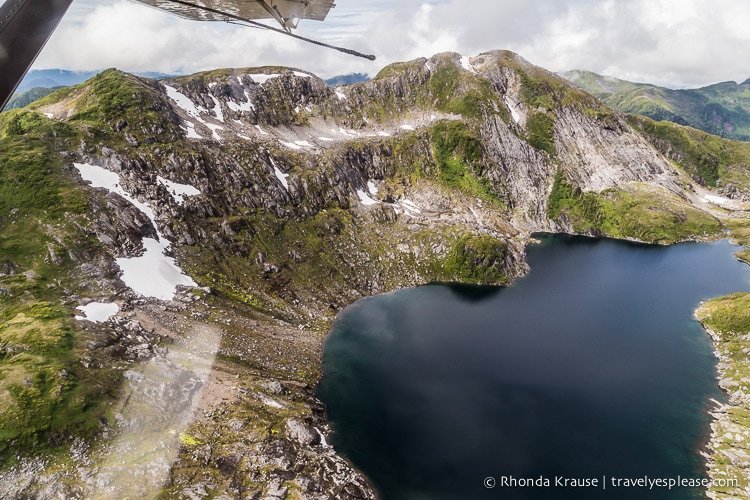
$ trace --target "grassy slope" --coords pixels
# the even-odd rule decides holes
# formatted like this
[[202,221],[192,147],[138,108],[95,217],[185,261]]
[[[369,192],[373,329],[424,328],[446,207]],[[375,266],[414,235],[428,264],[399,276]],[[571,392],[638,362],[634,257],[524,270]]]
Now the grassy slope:
[[719,221],[707,213],[694,208],[672,193],[663,189],[643,185],[636,189],[622,190],[606,190],[600,193],[583,192],[566,180],[562,172],[558,170],[549,199],[548,216],[556,221],[564,214],[577,232],[606,235],[617,238],[636,239],[644,242],[666,244],[696,238],[710,237],[721,231],[722,226]]
[[7,104],[3,111],[25,107],[37,100],[61,88],[63,88],[61,85],[49,88],[45,87],[36,87],[23,92],[13,94]]
[[665,120],[693,127],[723,137],[745,141],[750,140],[750,84],[744,83],[724,82],[697,89],[674,90],[647,84],[639,84],[615,79],[611,81],[605,77],[589,72],[572,71],[563,75],[577,85],[600,98],[608,105],[619,111],[648,117],[655,120]]
[[716,425],[719,438],[714,440],[715,454],[712,453],[714,477],[736,479],[740,488],[719,487],[713,486],[709,489],[722,498],[740,498],[745,496],[747,488],[750,484],[745,451],[750,441],[750,408],[746,403],[749,393],[747,382],[750,372],[750,359],[747,354],[750,344],[750,293],[739,293],[713,299],[702,304],[696,311],[696,316],[701,323],[712,332],[715,348],[720,355],[723,379],[722,386],[731,396],[731,405]]
[[720,185],[732,184],[745,191],[750,191],[750,143],[725,139],[696,129],[667,122],[657,122],[650,119],[631,115],[628,119],[629,123],[646,137],[652,144],[677,163],[694,178],[703,184],[713,187]]
[[64,173],[65,161],[52,150],[59,148],[68,148],[77,143],[77,136],[67,125],[50,121],[33,112],[12,111],[0,115],[0,156],[3,160],[0,168],[0,304],[0,453],[11,447],[22,449],[29,446],[54,446],[65,433],[89,431],[97,425],[99,395],[105,390],[105,376],[95,383],[77,359],[76,351],[79,347],[78,336],[71,322],[71,307],[63,304],[63,295],[80,286],[75,277],[75,256],[88,254],[94,245],[79,226],[86,223],[89,195]]
[[[135,151],[135,147],[123,138],[126,132],[150,149],[177,137],[175,124],[165,116],[165,107],[158,94],[145,80],[114,70],[109,70],[80,85],[64,88],[37,101],[28,108],[0,113],[0,288],[0,435],[0,460],[8,459],[8,450],[52,449],[67,441],[70,434],[89,435],[99,428],[99,418],[108,418],[107,398],[116,394],[120,378],[115,370],[107,366],[84,366],[82,359],[89,356],[91,338],[80,330],[72,320],[76,304],[69,296],[96,292],[81,271],[81,263],[102,258],[105,251],[89,230],[91,191],[74,181],[69,170],[71,161],[59,153],[83,149],[93,152],[90,144],[105,144],[124,153]],[[38,107],[63,101],[72,111],[66,121],[51,120],[34,111]]]

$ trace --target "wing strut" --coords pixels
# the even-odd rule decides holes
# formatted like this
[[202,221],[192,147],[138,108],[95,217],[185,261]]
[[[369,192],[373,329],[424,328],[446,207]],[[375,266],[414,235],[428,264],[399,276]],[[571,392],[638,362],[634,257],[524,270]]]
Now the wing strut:
[[[228,22],[236,21],[245,23],[251,26],[272,31],[316,45],[336,50],[340,52],[370,60],[375,60],[375,55],[366,54],[350,49],[339,47],[291,33],[289,31],[269,26],[259,22],[248,19],[229,13],[183,0],[169,0],[171,2],[195,9],[201,10],[225,17]],[[278,13],[274,13],[274,18],[278,17]],[[265,2],[261,2],[265,7]]]
[[256,0],[268,13],[282,25],[287,33],[291,33],[291,28],[296,28],[297,22],[292,18],[285,20],[280,13],[276,7],[272,7],[266,0]]

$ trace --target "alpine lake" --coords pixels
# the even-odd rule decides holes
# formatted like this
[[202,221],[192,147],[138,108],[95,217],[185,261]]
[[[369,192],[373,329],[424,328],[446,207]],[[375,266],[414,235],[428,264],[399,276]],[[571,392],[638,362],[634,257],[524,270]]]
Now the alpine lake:
[[527,247],[530,274],[507,287],[482,287],[459,285],[426,285],[360,300],[340,313],[324,346],[324,374],[317,393],[326,404],[333,433],[332,445],[370,478],[382,500],[524,499],[676,499],[705,498],[705,489],[697,483],[706,477],[703,453],[710,434],[711,410],[726,399],[717,384],[711,340],[692,315],[701,300],[750,289],[750,268],[732,257],[737,248],[726,241],[656,246],[582,237],[537,235],[541,242]]

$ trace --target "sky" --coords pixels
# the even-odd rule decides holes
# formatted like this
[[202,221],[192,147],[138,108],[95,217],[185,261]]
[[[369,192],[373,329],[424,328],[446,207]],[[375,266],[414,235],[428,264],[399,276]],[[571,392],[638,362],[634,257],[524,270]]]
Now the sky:
[[188,74],[215,68],[272,65],[292,66],[326,77],[357,72],[374,76],[384,65],[453,50],[469,57],[493,49],[513,50],[532,63],[556,72],[583,69],[632,81],[651,83],[672,88],[692,88],[724,81],[742,82],[750,77],[750,1],[745,0],[338,0],[325,22],[303,20],[295,33],[378,56],[374,63],[261,30],[223,23],[188,21],[128,0],[76,0],[36,61],[34,69],[56,68],[89,71],[112,67],[135,72],[153,71]]

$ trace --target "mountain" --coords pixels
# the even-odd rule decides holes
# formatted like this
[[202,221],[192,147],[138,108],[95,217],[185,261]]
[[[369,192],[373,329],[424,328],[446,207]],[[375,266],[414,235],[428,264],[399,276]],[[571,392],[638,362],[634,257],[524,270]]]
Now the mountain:
[[16,92],[21,93],[37,87],[47,88],[74,85],[79,84],[91,78],[96,75],[99,71],[90,71],[82,72],[57,69],[46,69],[42,70],[32,70],[28,72],[18,85]]
[[[719,237],[742,217],[750,195],[741,153],[719,157],[715,185],[733,184],[726,200],[690,179],[695,154],[700,168],[700,136],[670,150],[672,134],[653,131],[651,121],[631,122],[580,88],[506,50],[467,57],[450,52],[385,67],[370,81],[334,88],[307,72],[279,67],[224,69],[158,81],[107,69],[81,85],[60,89],[25,108],[0,114],[0,316],[0,398],[0,455],[6,463],[0,484],[7,496],[116,497],[196,496],[277,497],[286,493],[313,498],[375,498],[366,479],[326,444],[325,409],[315,396],[323,340],[339,310],[361,297],[434,281],[507,284],[526,273],[525,247],[539,231],[605,236],[662,244]],[[684,169],[665,155],[683,158]]]
[[[101,71],[73,71],[61,69],[46,69],[42,70],[32,70],[28,72],[19,84],[16,93],[24,92],[36,87],[49,88],[55,87],[76,85],[82,83],[98,74]],[[137,75],[158,80],[159,79],[177,76],[174,74],[170,74],[158,72],[138,72]]]
[[42,87],[35,87],[24,92],[14,93],[10,100],[8,102],[3,110],[4,111],[11,109],[21,108],[27,106],[33,102],[61,88],[61,86],[48,88]]
[[750,80],[738,84],[734,82],[725,82],[697,89],[674,90],[647,84],[634,83],[585,71],[575,70],[560,75],[601,99],[612,108],[622,112],[636,114],[658,120],[665,120],[692,127],[718,136],[750,142]]
[[[100,71],[93,71],[83,72],[58,69],[47,69],[43,70],[30,70],[19,84],[15,92],[3,111],[16,108],[23,107],[61,87],[75,85],[82,83],[96,75]],[[159,80],[177,75],[155,72],[141,72],[136,75]]]
[[334,87],[343,85],[347,85],[364,82],[370,79],[368,75],[361,73],[350,73],[352,74],[340,75],[324,80],[329,86]]

